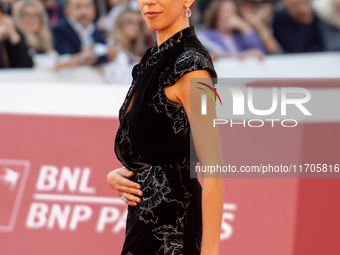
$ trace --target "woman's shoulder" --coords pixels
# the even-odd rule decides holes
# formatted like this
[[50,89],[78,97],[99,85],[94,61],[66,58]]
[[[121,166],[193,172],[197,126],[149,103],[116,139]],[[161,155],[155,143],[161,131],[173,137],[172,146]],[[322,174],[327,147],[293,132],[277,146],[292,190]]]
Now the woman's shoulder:
[[162,82],[163,86],[170,86],[175,84],[180,77],[187,73],[194,71],[201,70],[205,70],[209,72],[212,78],[217,78],[217,74],[216,74],[212,60],[207,50],[202,46],[198,40],[192,40],[189,42],[185,43],[184,48],[176,54],[173,61],[167,66],[164,77]]
[[183,47],[185,52],[186,51],[198,52],[206,56],[207,58],[211,60],[208,50],[206,49],[199,39],[199,38],[197,35],[201,33],[203,31],[199,30],[195,31],[195,29],[192,29],[192,33],[183,40],[184,47]]
[[188,72],[196,70],[206,69],[210,69],[214,72],[214,66],[211,58],[208,52],[203,48],[204,49],[192,48],[187,48],[177,56],[176,60],[173,64],[173,68],[174,74],[179,74]]

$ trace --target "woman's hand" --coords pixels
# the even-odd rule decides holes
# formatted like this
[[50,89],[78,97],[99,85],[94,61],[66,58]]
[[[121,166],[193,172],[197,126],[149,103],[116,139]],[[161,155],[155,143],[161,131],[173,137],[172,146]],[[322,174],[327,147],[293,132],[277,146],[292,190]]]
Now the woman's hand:
[[250,32],[251,30],[251,26],[244,20],[240,17],[236,15],[231,18],[230,17],[229,23],[228,25],[231,30],[235,30],[239,31],[244,34],[246,34]]
[[128,177],[130,177],[135,173],[132,171],[130,171],[124,167],[113,170],[107,174],[107,181],[108,183],[111,187],[120,197],[125,195],[125,196],[128,200],[126,203],[131,206],[135,206],[138,204],[137,203],[141,202],[141,198],[138,196],[142,196],[143,194],[141,190],[141,186],[139,184],[128,179]]
[[9,40],[12,45],[15,45],[20,42],[20,37],[15,28],[12,18],[8,15],[0,13],[0,40],[6,39],[8,37]]
[[108,47],[108,51],[107,56],[106,54],[108,60],[111,61],[115,60],[115,59],[117,56],[119,52],[123,50],[121,46],[119,45],[109,45]]
[[59,61],[56,63],[55,68],[57,70],[65,68],[75,68],[81,66],[90,66],[94,64],[98,59],[98,58],[94,53],[93,49],[91,48],[90,48],[76,54],[73,54],[68,60],[64,61]]

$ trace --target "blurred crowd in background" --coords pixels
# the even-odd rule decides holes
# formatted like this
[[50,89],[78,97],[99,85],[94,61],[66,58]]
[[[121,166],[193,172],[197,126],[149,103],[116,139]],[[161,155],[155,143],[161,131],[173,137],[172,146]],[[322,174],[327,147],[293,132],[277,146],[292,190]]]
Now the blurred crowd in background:
[[[147,49],[156,45],[156,34],[147,27],[140,12],[137,0],[0,0],[0,68],[45,68],[53,69],[76,68],[80,66],[96,66],[101,67],[106,80],[111,83],[129,83],[131,78],[131,69],[141,58]],[[340,0],[197,0],[192,7],[191,25],[193,24],[198,37],[210,53],[214,61],[221,58],[235,58],[239,59],[254,58],[261,60],[268,54],[279,54],[340,51]]]

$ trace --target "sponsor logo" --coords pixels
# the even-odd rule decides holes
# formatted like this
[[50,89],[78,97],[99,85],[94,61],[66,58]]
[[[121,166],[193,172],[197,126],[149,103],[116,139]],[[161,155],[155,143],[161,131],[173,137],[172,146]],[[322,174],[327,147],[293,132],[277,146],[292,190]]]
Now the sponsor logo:
[[21,203],[30,165],[30,161],[16,160],[12,160],[0,159],[0,220],[0,231],[5,232],[11,232],[14,228]]

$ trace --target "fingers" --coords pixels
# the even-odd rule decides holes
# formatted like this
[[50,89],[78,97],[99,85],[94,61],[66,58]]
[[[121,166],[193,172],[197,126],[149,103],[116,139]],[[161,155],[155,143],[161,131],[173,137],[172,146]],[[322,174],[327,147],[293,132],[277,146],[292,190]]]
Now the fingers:
[[128,200],[129,201],[125,202],[127,205],[132,206],[136,206],[139,204],[136,202]]
[[[121,186],[131,189],[136,190],[136,189],[139,190],[141,189],[141,185],[128,179],[124,177],[121,177],[118,181],[118,185]],[[138,193],[135,192],[130,192],[136,194]],[[131,191],[130,189],[129,191]]]
[[138,196],[142,196],[143,194],[143,192],[139,189],[128,188],[128,187],[121,185],[123,186],[118,186],[117,189],[118,192],[123,193],[133,194]]
[[139,189],[141,189],[141,185],[128,179],[128,177],[132,176],[134,173],[133,171],[130,171],[125,168],[119,168],[108,173],[107,177],[107,181],[110,186],[115,190],[120,197],[125,195],[125,197],[129,200],[125,203],[132,206],[136,206],[137,204],[141,202],[141,198],[139,196],[143,196],[143,192]]
[[136,202],[128,201],[125,203],[130,206],[137,206],[137,203]]
[[113,178],[117,185],[122,186],[128,187],[129,188],[140,189],[141,187],[139,184],[128,179],[130,177],[135,173],[132,171],[130,171],[125,168],[121,168],[119,169],[114,170],[112,174]]
[[116,171],[122,175],[122,176],[129,177],[133,175],[134,173],[135,172],[131,171],[124,167],[121,168]]
[[[133,171],[129,171],[129,170],[125,168],[121,168],[117,170],[117,173],[126,178],[121,178],[118,180],[120,185],[122,185],[131,188],[137,189],[141,189],[141,186],[139,184],[128,179],[127,178],[131,177],[134,173]],[[134,191],[133,193],[135,193]]]
[[120,197],[121,196],[124,196],[125,194],[125,198],[127,198],[129,202],[131,202],[133,204],[138,205],[136,204],[141,202],[141,198],[138,197],[126,192],[119,192]]

